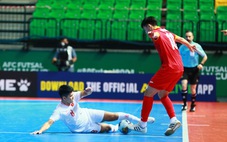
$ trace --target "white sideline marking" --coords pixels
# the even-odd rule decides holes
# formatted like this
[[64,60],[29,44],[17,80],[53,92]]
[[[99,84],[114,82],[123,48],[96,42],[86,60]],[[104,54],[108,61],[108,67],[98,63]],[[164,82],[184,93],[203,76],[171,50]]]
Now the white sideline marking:
[[189,136],[188,131],[188,127],[187,118],[187,114],[184,110],[182,113],[182,130],[183,138],[183,142],[189,142],[189,139],[188,134]]

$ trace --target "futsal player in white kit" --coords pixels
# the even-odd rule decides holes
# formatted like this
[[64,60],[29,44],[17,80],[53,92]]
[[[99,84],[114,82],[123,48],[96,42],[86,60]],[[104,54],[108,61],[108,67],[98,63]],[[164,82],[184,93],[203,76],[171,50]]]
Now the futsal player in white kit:
[[[78,132],[95,133],[112,132],[116,132],[118,129],[118,125],[115,125],[103,123],[100,122],[107,121],[113,121],[117,120],[122,121],[120,120],[126,119],[130,121],[134,121],[139,122],[140,120],[139,118],[130,114],[122,112],[112,113],[114,112],[107,112],[103,110],[92,109],[84,108],[80,108],[79,103],[80,99],[89,95],[92,93],[92,88],[88,86],[85,90],[81,91],[74,92],[72,87],[71,87],[67,85],[62,85],[59,89],[59,94],[61,98],[61,102],[59,103],[47,122],[43,124],[43,125],[40,129],[31,133],[32,134],[41,134],[45,131],[50,128],[50,127],[55,121],[62,120],[65,124],[70,130],[72,132]],[[153,123],[155,119],[153,117],[149,117],[148,122]]]

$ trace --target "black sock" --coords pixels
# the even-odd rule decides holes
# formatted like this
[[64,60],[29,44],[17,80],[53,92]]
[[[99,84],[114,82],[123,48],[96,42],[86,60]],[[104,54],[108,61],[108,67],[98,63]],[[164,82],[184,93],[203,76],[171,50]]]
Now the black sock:
[[187,100],[187,94],[188,94],[187,90],[182,90],[182,93],[181,93],[184,106],[186,106]]
[[191,104],[192,106],[195,105],[196,97],[197,94],[192,94],[191,99]]

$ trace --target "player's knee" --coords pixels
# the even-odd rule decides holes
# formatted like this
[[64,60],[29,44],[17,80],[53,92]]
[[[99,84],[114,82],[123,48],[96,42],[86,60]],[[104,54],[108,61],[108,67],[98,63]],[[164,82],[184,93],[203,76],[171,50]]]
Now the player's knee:
[[102,128],[100,132],[109,132],[111,129],[112,128],[108,125],[104,125],[106,126],[102,126]]
[[115,114],[111,115],[111,119],[114,120],[118,120],[119,116],[119,114],[117,113],[113,113]]
[[117,113],[113,113],[107,112],[104,114],[104,118],[103,121],[111,121],[118,120],[119,115]]

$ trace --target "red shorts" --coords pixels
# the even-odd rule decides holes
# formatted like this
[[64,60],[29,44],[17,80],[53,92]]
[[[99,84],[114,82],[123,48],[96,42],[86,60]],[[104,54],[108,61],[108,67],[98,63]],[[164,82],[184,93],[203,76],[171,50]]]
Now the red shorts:
[[183,70],[182,72],[180,71],[176,72],[160,69],[151,79],[148,84],[149,84],[149,86],[159,90],[164,90],[170,92],[172,91],[178,81],[179,81],[183,74]]

